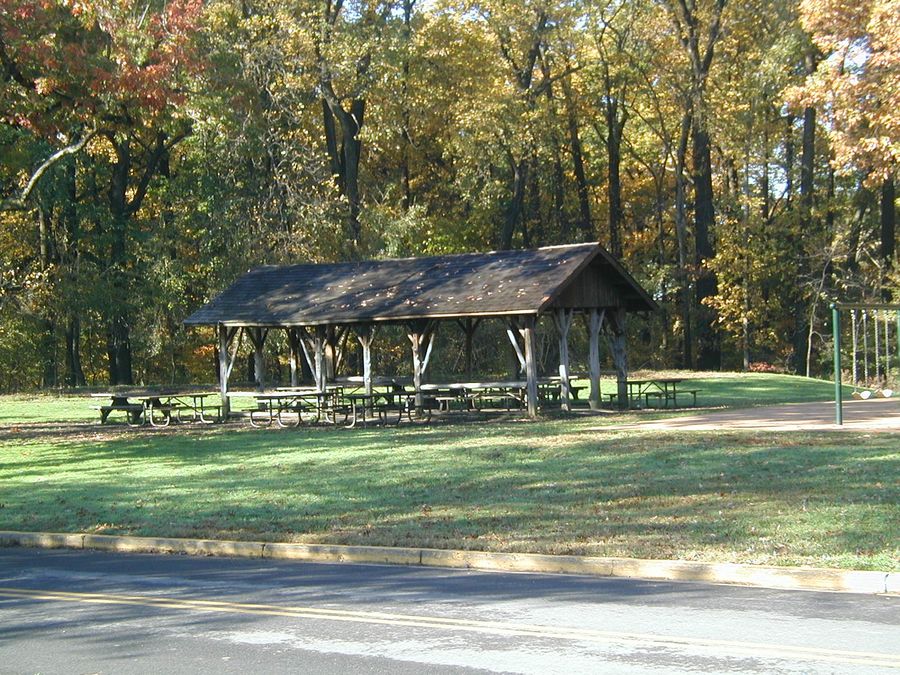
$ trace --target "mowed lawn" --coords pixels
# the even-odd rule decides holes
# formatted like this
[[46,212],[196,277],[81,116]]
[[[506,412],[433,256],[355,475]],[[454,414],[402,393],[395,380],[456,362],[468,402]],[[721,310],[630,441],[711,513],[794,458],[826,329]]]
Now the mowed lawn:
[[[175,428],[159,432],[76,424],[59,427],[8,418],[15,399],[2,397],[0,409],[0,529],[106,533],[542,552],[900,570],[900,434],[852,433],[649,432],[617,429],[617,422],[640,419],[643,413],[546,419],[535,423],[510,419],[378,429],[253,430],[241,425]],[[718,379],[720,404],[767,402],[743,393],[749,386],[782,400],[827,400],[828,383],[766,375]]]

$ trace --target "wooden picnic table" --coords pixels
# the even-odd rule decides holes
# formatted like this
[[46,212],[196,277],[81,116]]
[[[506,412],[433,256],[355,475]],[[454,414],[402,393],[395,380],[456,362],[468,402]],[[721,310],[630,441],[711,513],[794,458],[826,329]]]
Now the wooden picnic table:
[[468,409],[474,408],[478,409],[487,401],[497,402],[502,400],[507,410],[511,409],[514,401],[517,408],[524,404],[528,382],[515,380],[495,381],[423,384],[420,388],[421,392],[428,398],[434,400],[437,404],[438,409],[449,410],[452,403],[458,401]]
[[[192,422],[212,423],[219,420],[219,406],[206,406],[206,398],[213,396],[218,396],[218,392],[207,392],[141,389],[93,393],[89,396],[93,398],[110,400],[109,404],[99,406],[101,424],[106,423],[111,413],[124,412],[130,426],[139,426],[146,423],[156,427],[167,427],[171,422],[173,417],[179,421],[185,421],[182,413],[189,410]],[[216,411],[215,418],[208,416],[211,411]]]
[[275,423],[280,427],[300,426],[304,421],[318,422],[324,419],[328,422],[335,423],[338,410],[336,399],[340,393],[340,387],[329,387],[324,392],[312,387],[298,387],[294,388],[280,388],[273,391],[239,391],[229,392],[229,397],[238,398],[253,398],[258,408],[249,411],[248,415],[251,426],[259,428],[268,427]]
[[409,407],[405,396],[401,397],[395,391],[366,393],[362,392],[343,394],[342,398],[346,400],[350,407],[347,428],[353,428],[357,426],[367,426],[369,422],[377,422],[385,424],[399,424],[405,411],[409,414]]
[[[630,407],[650,406],[651,398],[663,407],[678,407],[678,394],[685,395],[690,394],[692,398],[692,405],[696,406],[696,396],[699,390],[695,389],[679,389],[678,385],[684,382],[684,378],[650,378],[652,379],[626,380],[629,403]],[[617,393],[606,394],[611,403],[617,398]]]

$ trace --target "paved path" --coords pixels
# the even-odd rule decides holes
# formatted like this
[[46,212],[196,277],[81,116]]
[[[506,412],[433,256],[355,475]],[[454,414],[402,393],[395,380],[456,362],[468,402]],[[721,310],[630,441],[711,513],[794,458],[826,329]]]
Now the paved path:
[[779,591],[698,584],[375,566],[295,564],[282,561],[111,554],[84,551],[1,549],[0,554],[0,670],[4,673],[146,673],[314,672],[319,673],[425,673],[504,672],[548,674],[722,672],[737,673],[900,673],[900,599],[895,597]]
[[835,425],[835,403],[795,403],[722,411],[710,411],[658,420],[617,425],[616,429],[661,430],[694,430],[699,431],[732,430],[787,431],[833,431],[900,432],[900,397],[888,399],[852,400],[844,402],[843,411],[844,425]]

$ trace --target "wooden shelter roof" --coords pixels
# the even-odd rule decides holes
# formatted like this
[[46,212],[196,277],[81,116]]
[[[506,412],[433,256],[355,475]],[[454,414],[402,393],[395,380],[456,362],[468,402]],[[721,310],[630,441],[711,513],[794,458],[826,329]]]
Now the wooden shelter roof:
[[654,311],[658,306],[610,254],[596,242],[534,249],[325,264],[305,264],[257,267],[235,281],[230,287],[186,319],[186,325],[279,326],[300,326],[399,321],[418,319],[536,314],[556,305],[583,309],[593,307],[623,307],[630,311]]

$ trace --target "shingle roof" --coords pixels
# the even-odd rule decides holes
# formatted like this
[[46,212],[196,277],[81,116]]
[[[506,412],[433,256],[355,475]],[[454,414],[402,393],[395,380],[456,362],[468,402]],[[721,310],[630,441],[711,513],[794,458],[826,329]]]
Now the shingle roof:
[[547,307],[564,287],[593,261],[592,270],[600,270],[606,282],[615,286],[622,299],[621,305],[633,311],[654,310],[657,304],[597,242],[535,249],[328,264],[303,264],[255,268],[237,280],[226,290],[186,319],[188,325],[235,325],[290,326],[407,320],[412,319],[538,313]]

